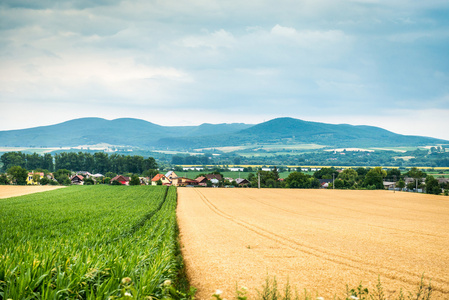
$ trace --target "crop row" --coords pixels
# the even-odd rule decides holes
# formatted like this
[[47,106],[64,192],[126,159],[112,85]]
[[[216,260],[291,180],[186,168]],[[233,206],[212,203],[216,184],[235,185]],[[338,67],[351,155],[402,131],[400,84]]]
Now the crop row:
[[0,299],[99,299],[127,297],[143,298],[146,296],[159,297],[163,291],[163,283],[167,280],[175,281],[179,268],[179,264],[177,259],[176,222],[176,188],[139,186],[133,187],[107,186],[91,186],[89,187],[71,187],[50,192],[7,199],[0,202],[0,289]]

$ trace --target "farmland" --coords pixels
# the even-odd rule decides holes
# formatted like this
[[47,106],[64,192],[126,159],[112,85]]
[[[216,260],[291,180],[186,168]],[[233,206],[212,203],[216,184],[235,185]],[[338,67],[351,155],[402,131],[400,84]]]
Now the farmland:
[[401,288],[407,297],[407,290],[414,293],[423,275],[425,283],[431,281],[434,299],[449,299],[449,222],[449,202],[445,197],[419,194],[379,191],[242,189],[198,189],[180,188],[177,209],[183,255],[190,283],[198,289],[198,299],[209,299],[215,289],[222,289],[224,298],[233,298],[236,284],[247,287],[253,297],[256,289],[260,290],[267,276],[275,276],[281,286],[288,281],[300,291],[308,290],[312,295],[332,299],[334,295],[343,299],[347,283],[351,289],[361,285],[375,291],[379,277],[383,286],[383,291],[387,297],[398,296]]
[[75,186],[54,191],[0,200],[0,299],[93,299],[118,298],[122,296],[132,296],[141,300],[146,296],[161,296],[164,290],[163,283],[167,280],[175,282],[178,275],[180,264],[177,252],[176,229],[176,189],[164,187],[147,187],[143,186],[131,187],[98,186],[82,187]]
[[56,189],[63,188],[63,186],[31,186],[29,185],[27,186],[7,185],[4,185],[0,186],[0,199],[18,196],[35,193],[40,192],[48,191]]

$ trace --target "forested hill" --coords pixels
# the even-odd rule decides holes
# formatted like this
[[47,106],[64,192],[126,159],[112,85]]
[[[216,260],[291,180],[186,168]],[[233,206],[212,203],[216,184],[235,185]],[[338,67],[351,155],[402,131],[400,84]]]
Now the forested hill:
[[185,138],[164,138],[159,141],[159,146],[171,147],[175,148],[184,145],[188,145],[193,148],[263,144],[286,144],[311,143],[335,147],[364,147],[387,146],[418,146],[440,144],[448,144],[449,141],[440,139],[418,136],[409,136],[397,134],[378,127],[361,125],[357,126],[346,124],[330,124],[306,121],[290,118],[278,118],[247,128],[235,133],[205,137]]
[[394,133],[381,128],[370,126],[357,126],[345,124],[330,124],[306,121],[290,118],[279,118],[255,125],[238,123],[228,124],[203,124],[199,126],[162,126],[142,120],[126,118],[111,120],[107,120],[99,118],[82,118],[54,125],[20,130],[0,131],[0,146],[7,147],[73,147],[81,145],[89,145],[104,144],[140,147],[140,148],[173,150],[258,144],[286,144],[311,143],[335,147],[401,146],[416,146],[440,144],[449,144],[449,141],[421,136],[407,136]]
[[204,124],[197,126],[161,126],[153,123],[138,119],[126,118],[111,120],[107,120],[100,118],[81,118],[54,125],[38,127],[28,129],[5,131],[0,131],[0,146],[15,147],[73,147],[81,145],[93,145],[105,143],[112,145],[116,145],[142,147],[157,147],[159,139],[171,137],[193,137],[209,135],[216,135],[227,134],[251,127],[252,125],[239,123],[225,124]]

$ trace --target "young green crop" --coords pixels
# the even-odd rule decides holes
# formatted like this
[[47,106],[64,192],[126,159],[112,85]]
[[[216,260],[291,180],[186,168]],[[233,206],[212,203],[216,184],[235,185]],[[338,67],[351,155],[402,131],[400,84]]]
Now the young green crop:
[[147,296],[160,296],[163,291],[163,283],[167,280],[175,281],[180,267],[177,257],[176,230],[176,188],[139,186],[134,187],[110,186],[97,186],[81,187],[75,186],[54,191],[7,199],[0,201],[0,294],[0,299],[68,299],[96,299],[130,297],[141,299]]

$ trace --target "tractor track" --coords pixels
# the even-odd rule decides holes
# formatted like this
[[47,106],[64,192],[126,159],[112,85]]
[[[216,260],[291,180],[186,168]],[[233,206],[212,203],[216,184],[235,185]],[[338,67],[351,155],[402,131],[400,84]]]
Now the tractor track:
[[[416,285],[420,282],[415,273],[406,271],[399,271],[395,269],[370,263],[364,260],[357,260],[352,257],[346,256],[301,243],[293,239],[271,231],[259,226],[234,217],[221,210],[215,205],[199,190],[195,188],[195,191],[207,207],[215,214],[237,225],[258,235],[282,245],[296,252],[303,253],[332,263],[359,270],[363,270],[376,276],[380,275],[386,278],[412,285]],[[444,294],[449,295],[449,282],[442,279],[433,277],[432,279],[432,286],[433,290]],[[273,208],[279,209],[281,208],[262,202],[264,201],[255,200],[258,202]],[[287,212],[302,215],[291,211],[287,209],[281,209]]]

